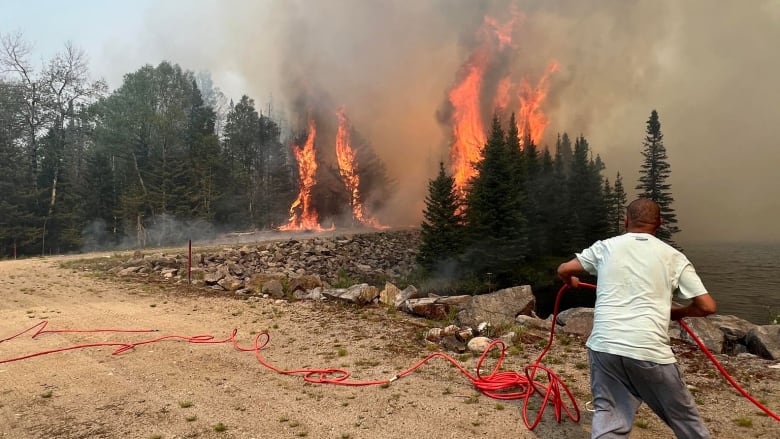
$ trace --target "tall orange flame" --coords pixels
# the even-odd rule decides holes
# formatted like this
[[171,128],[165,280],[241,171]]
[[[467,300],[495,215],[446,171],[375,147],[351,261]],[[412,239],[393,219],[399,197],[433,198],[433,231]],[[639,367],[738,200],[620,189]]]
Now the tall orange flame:
[[[528,136],[536,145],[541,140],[548,121],[542,110],[542,105],[547,95],[550,77],[559,67],[554,61],[536,85],[532,86],[527,78],[521,77],[518,82],[511,69],[512,63],[508,63],[516,48],[513,44],[512,39],[515,27],[522,21],[520,15],[513,9],[508,20],[503,23],[487,15],[478,33],[480,44],[471,54],[461,68],[460,80],[449,90],[448,98],[453,110],[451,119],[452,139],[450,150],[451,165],[456,188],[461,194],[465,193],[469,180],[477,174],[472,165],[482,159],[482,150],[487,140],[485,123],[493,114],[484,114],[487,109],[501,113],[511,110],[515,112],[521,142]],[[493,84],[486,83],[485,77],[488,70],[498,81]]]
[[287,225],[280,227],[280,230],[322,230],[318,219],[318,215],[312,204],[311,192],[316,182],[316,178],[317,164],[315,158],[315,151],[314,147],[317,131],[314,119],[310,117],[308,123],[308,135],[303,147],[296,145],[292,146],[293,152],[297,161],[299,170],[299,185],[300,187],[298,196],[292,204],[290,208],[290,218]]
[[339,172],[350,195],[350,203],[354,219],[366,226],[383,229],[388,227],[379,223],[376,219],[369,216],[365,213],[364,206],[360,199],[360,194],[359,190],[360,180],[358,173],[356,155],[351,145],[350,126],[348,119],[343,108],[340,108],[337,113],[338,121],[338,125],[336,139],[336,150]]
[[486,141],[485,130],[481,113],[479,99],[486,63],[480,61],[481,56],[474,56],[471,64],[467,65],[468,70],[466,75],[461,82],[454,87],[449,94],[449,98],[454,110],[452,118],[453,142],[451,146],[451,160],[456,188],[462,192],[470,179],[476,174],[472,165],[481,159],[481,151]]
[[540,107],[547,95],[548,89],[549,76],[558,70],[558,64],[553,61],[549,66],[547,70],[537,83],[536,87],[532,88],[528,80],[523,78],[520,84],[519,100],[520,104],[517,113],[517,126],[521,139],[528,137],[538,146],[540,140],[549,121],[542,111]]

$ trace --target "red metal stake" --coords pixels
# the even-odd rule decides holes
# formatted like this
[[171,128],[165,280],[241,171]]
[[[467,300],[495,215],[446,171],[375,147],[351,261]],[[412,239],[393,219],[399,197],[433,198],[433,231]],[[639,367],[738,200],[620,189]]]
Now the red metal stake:
[[189,242],[188,257],[188,284],[191,284],[191,278],[192,258],[192,241],[190,238]]

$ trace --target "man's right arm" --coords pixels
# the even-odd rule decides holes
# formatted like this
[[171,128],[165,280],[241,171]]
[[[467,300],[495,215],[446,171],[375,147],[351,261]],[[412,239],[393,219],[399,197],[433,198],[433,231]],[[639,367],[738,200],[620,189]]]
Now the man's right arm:
[[705,293],[691,299],[691,303],[686,306],[682,306],[673,304],[671,310],[671,320],[678,320],[687,317],[703,317],[715,313],[717,309],[716,303],[709,293]]
[[557,271],[559,276],[563,282],[573,288],[577,288],[579,285],[579,279],[574,275],[587,273],[578,258],[576,257],[567,262],[560,264]]

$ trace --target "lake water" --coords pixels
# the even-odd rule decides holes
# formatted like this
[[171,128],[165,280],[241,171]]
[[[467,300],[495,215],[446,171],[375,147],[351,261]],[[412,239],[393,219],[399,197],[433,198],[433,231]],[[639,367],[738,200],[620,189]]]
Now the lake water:
[[718,304],[718,314],[732,314],[757,324],[770,324],[770,313],[780,314],[780,243],[768,244],[746,243],[717,243],[715,244],[690,244],[684,246],[686,256],[691,260],[703,282]]

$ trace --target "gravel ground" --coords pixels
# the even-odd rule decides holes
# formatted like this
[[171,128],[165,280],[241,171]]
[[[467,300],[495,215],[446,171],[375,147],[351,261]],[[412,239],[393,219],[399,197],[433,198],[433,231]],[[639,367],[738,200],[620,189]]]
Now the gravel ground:
[[[195,344],[174,340],[142,345],[121,355],[112,355],[114,347],[93,347],[0,363],[0,436],[11,438],[408,438],[589,438],[590,413],[583,409],[590,397],[583,339],[560,337],[544,361],[569,385],[582,411],[582,421],[557,423],[549,409],[538,427],[530,432],[524,425],[519,401],[499,401],[478,394],[458,369],[438,358],[391,384],[358,387],[307,383],[298,375],[284,375],[265,368],[251,352],[242,352],[227,344]],[[224,340],[237,328],[236,341],[248,348],[257,334],[267,330],[271,339],[261,352],[264,359],[281,369],[338,367],[350,370],[352,380],[384,381],[432,353],[420,336],[432,323],[389,311],[379,306],[360,308],[333,303],[250,301],[218,296],[141,278],[130,281],[112,278],[79,268],[63,268],[73,257],[0,261],[0,340],[47,320],[47,329],[158,329],[156,333],[46,333],[32,339],[32,331],[0,344],[0,361],[52,349],[88,343],[136,342],[164,335],[210,335]],[[677,348],[684,371],[712,433],[716,438],[780,437],[780,423],[761,413],[727,384],[696,349],[681,345]],[[727,368],[755,396],[777,412],[780,408],[780,371],[764,360],[724,358]],[[646,408],[641,408],[632,438],[672,438],[671,431]],[[537,356],[543,345],[537,342],[514,347],[504,363],[505,370],[521,370]],[[458,357],[458,362],[473,372],[477,358]],[[543,340],[546,334],[527,334],[523,340]]]

